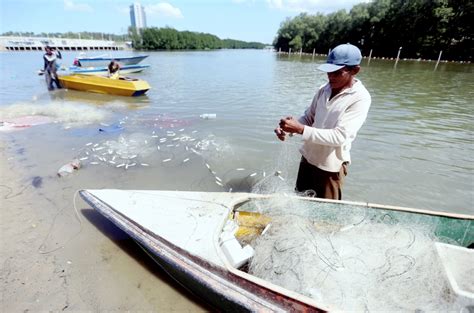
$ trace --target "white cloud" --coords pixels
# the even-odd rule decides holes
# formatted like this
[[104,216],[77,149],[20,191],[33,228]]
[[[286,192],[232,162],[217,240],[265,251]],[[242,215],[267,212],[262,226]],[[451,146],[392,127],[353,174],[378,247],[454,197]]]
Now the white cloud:
[[179,18],[183,18],[183,15],[180,9],[172,6],[172,5],[168,3],[162,2],[163,3],[154,4],[146,6],[145,5],[145,9],[146,13],[152,15],[156,15],[164,17]]
[[353,6],[360,3],[364,2],[368,2],[371,0],[265,0],[271,8],[277,9],[285,11],[298,12],[302,12],[317,13],[315,12],[328,13],[333,12],[341,9],[345,9],[349,10]]
[[71,0],[64,0],[64,9],[68,11],[76,11],[89,12],[93,11],[92,7],[90,5],[82,3],[75,3]]

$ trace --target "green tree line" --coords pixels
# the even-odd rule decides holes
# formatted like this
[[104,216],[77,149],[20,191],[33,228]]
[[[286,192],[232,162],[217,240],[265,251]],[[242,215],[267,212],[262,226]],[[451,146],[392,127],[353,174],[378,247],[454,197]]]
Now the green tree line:
[[160,28],[153,27],[141,30],[139,34],[133,30],[131,31],[134,47],[138,49],[151,50],[194,50],[217,49],[262,49],[266,45],[256,42],[248,42],[230,39],[223,39],[211,34],[186,31],[178,31],[170,27]]
[[289,18],[282,22],[273,43],[274,47],[283,51],[293,50],[311,53],[314,48],[317,53],[327,53],[329,49],[341,43],[351,43],[360,47],[364,55],[368,55],[372,48],[374,56],[385,57],[395,57],[402,46],[401,56],[407,58],[413,58],[436,59],[443,50],[443,59],[472,61],[474,49],[473,27],[474,15],[474,1],[470,0],[373,0],[372,2],[355,5],[349,12],[342,10],[326,15],[320,13],[312,15],[304,13],[293,18]]

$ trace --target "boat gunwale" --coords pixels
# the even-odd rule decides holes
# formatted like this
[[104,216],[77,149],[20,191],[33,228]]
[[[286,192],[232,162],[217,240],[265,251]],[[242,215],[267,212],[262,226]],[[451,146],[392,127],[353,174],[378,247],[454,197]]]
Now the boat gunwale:
[[[367,202],[361,202],[341,200],[324,199],[320,198],[306,197],[295,195],[285,195],[285,196],[300,200],[316,202],[321,202],[339,204],[344,204],[356,206],[360,206],[375,209],[380,209],[403,212],[422,214],[443,217],[462,219],[474,220],[474,215],[465,214],[461,213],[454,213],[442,211],[436,211],[424,209],[418,209],[414,208],[379,204]],[[252,195],[250,199],[255,198],[269,198],[277,196],[280,197],[282,196],[278,194],[250,194]]]
[[139,56],[123,57],[115,57],[117,58],[111,57],[105,57],[101,56],[97,57],[78,57],[79,62],[85,62],[104,61],[115,60],[119,62],[122,60],[141,59],[139,58],[144,59],[146,58],[150,55],[137,55]]
[[[75,67],[71,67],[67,70],[73,73],[71,75],[67,75],[65,76],[69,76],[77,74],[98,73],[108,73],[109,69],[105,66],[93,67],[82,66],[79,66]],[[134,64],[132,65],[125,65],[120,68],[120,71],[137,70],[143,71],[144,70],[152,66],[148,64],[141,65],[139,64]]]

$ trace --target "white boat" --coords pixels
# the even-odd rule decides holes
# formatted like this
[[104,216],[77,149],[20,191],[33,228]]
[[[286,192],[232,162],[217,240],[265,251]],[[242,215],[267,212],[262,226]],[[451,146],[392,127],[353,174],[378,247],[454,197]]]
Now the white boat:
[[75,59],[80,63],[76,65],[84,67],[93,67],[106,66],[113,60],[117,61],[121,66],[128,65],[132,65],[140,63],[143,60],[149,56],[147,55],[134,55],[132,56],[115,57],[105,56],[100,56],[90,57],[80,56]]
[[[212,306],[224,311],[318,312],[341,309],[330,305],[321,299],[305,295],[249,273],[245,265],[252,257],[252,248],[242,247],[241,240],[246,236],[261,238],[274,226],[273,232],[279,232],[286,225],[272,226],[272,220],[258,213],[250,212],[255,205],[266,206],[288,200],[300,202],[309,209],[306,214],[312,225],[328,225],[338,214],[345,218],[352,212],[363,212],[364,219],[371,222],[378,220],[383,224],[392,224],[400,220],[415,221],[420,225],[430,225],[438,240],[450,243],[436,243],[436,250],[443,265],[447,283],[451,288],[447,293],[460,297],[465,308],[474,306],[474,288],[471,275],[474,270],[474,250],[466,248],[474,243],[474,216],[360,203],[276,195],[261,195],[245,193],[225,193],[135,190],[83,190],[79,193],[85,201],[135,240],[167,272],[186,288]],[[357,231],[361,221],[342,228]],[[324,212],[315,221],[314,212]],[[231,228],[237,222],[237,230]],[[409,272],[408,278],[415,273]],[[415,289],[413,297],[417,297]]]
[[[108,68],[106,67],[91,67],[75,66],[71,66],[68,70],[72,73],[77,74],[94,75],[107,76],[108,74]],[[147,64],[141,65],[138,64],[134,65],[125,65],[120,68],[120,74],[126,74],[142,72],[144,70],[150,67],[150,65],[145,65]]]

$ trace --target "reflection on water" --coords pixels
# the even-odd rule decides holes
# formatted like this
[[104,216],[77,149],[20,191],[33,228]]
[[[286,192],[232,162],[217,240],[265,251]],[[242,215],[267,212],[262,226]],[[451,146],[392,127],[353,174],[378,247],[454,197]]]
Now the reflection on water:
[[[0,89],[0,118],[37,114],[51,116],[56,122],[2,135],[26,151],[19,166],[25,175],[44,177],[55,173],[59,167],[80,154],[85,145],[91,142],[101,145],[120,142],[120,138],[146,138],[151,153],[141,162],[149,165],[124,169],[102,164],[86,164],[71,178],[60,182],[74,190],[80,188],[131,188],[227,191],[248,190],[257,182],[260,190],[290,192],[293,188],[299,159],[298,148],[301,143],[297,136],[284,143],[278,142],[272,132],[279,119],[288,115],[299,116],[309,104],[318,86],[325,82],[326,76],[315,69],[323,58],[278,55],[261,51],[208,51],[204,52],[150,52],[151,69],[135,76],[148,81],[152,87],[146,97],[119,97],[66,90],[48,93],[43,80],[34,73],[42,66],[40,52],[0,53],[0,67],[5,78]],[[474,77],[472,65],[443,63],[434,72],[434,62],[401,62],[394,70],[393,61],[372,60],[369,67],[364,59],[360,78],[372,94],[373,104],[366,123],[360,132],[352,150],[353,163],[349,168],[343,199],[458,212],[473,213],[473,145],[472,106]],[[212,144],[208,150],[198,151],[194,145],[203,139]],[[74,53],[65,52],[63,64],[73,63]],[[43,180],[44,189],[54,193],[58,187]],[[124,125],[120,132],[100,130],[114,125]],[[205,120],[198,117],[206,113],[217,114],[215,119]],[[181,138],[173,141],[170,132]],[[172,157],[165,157],[165,151],[171,151]],[[267,175],[280,170],[281,175]],[[159,141],[168,137],[166,144]],[[64,197],[65,203],[71,199]]]
[[57,90],[48,94],[48,95],[52,101],[56,101],[75,102],[85,103],[95,105],[110,105],[117,104],[126,105],[130,109],[134,109],[149,105],[150,101],[149,97],[145,95],[138,97],[121,97],[105,94],[100,94],[70,90]]

